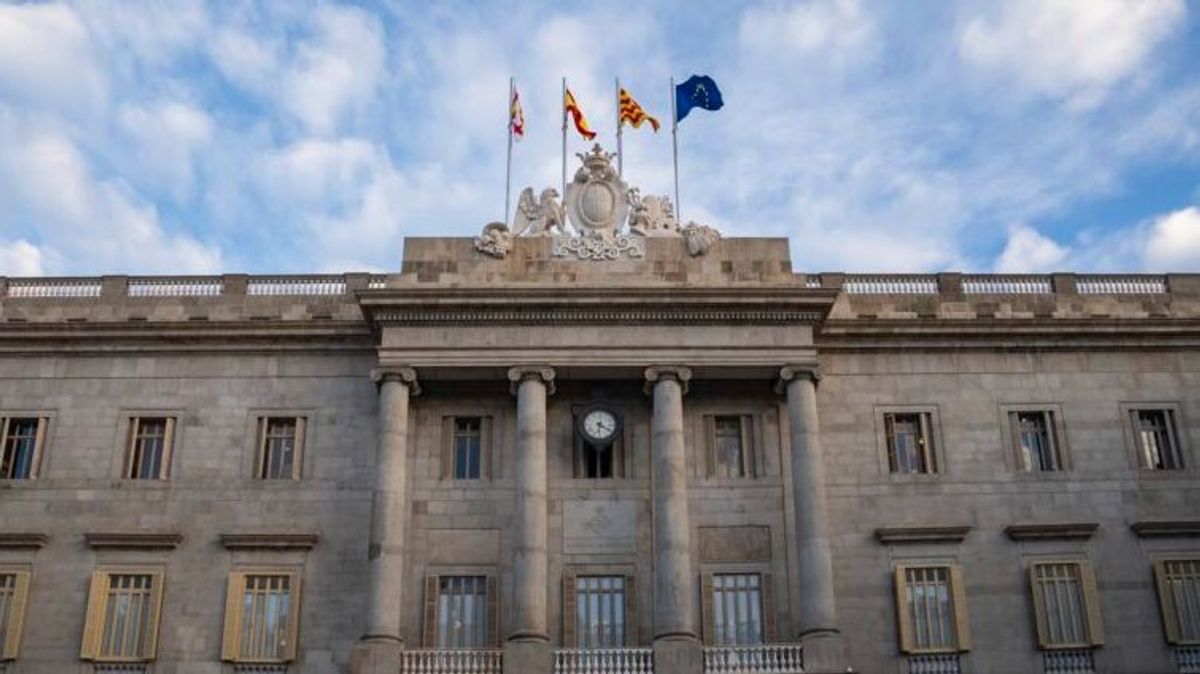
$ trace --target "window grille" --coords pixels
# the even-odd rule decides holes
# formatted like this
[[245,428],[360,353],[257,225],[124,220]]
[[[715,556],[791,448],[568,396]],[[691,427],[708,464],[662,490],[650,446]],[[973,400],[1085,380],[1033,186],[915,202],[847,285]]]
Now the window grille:
[[437,600],[437,647],[443,649],[476,649],[485,647],[487,640],[487,576],[440,576]]
[[884,422],[887,439],[889,467],[892,473],[909,474],[938,472],[938,468],[932,440],[931,419],[929,413],[885,413]]
[[1013,412],[1011,416],[1018,453],[1019,468],[1024,471],[1050,472],[1066,470],[1063,454],[1055,432],[1053,411],[1022,411]]
[[142,418],[136,417],[131,420],[130,444],[126,476],[131,479],[153,480],[166,478],[174,425],[174,418]]
[[625,576],[577,576],[575,580],[576,600],[576,646],[583,649],[620,648],[626,644],[625,627],[626,610]]
[[29,479],[35,476],[40,450],[44,436],[45,419],[37,418],[14,418],[3,420],[3,455],[0,461],[0,479]]
[[482,426],[480,417],[455,417],[454,422],[454,479],[480,479],[482,472]]
[[1143,409],[1130,412],[1136,437],[1139,462],[1142,468],[1150,470],[1178,470],[1184,467],[1182,455],[1176,434],[1171,411],[1162,409]]
[[714,626],[714,645],[723,646],[763,644],[764,637],[761,578],[760,574],[713,574],[712,581]]

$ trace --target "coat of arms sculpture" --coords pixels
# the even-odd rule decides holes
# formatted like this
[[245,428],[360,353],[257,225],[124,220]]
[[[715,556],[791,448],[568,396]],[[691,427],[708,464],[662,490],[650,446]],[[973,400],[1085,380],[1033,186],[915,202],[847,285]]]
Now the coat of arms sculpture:
[[585,260],[614,260],[624,256],[641,259],[645,253],[643,240],[647,237],[671,237],[683,239],[691,256],[703,255],[719,237],[719,232],[711,227],[690,222],[683,227],[677,222],[672,203],[668,196],[642,196],[639,190],[626,185],[613,167],[614,154],[605,152],[597,143],[590,152],[577,154],[582,164],[565,190],[564,203],[559,205],[557,190],[547,187],[535,201],[533,187],[527,187],[521,192],[511,228],[500,222],[488,223],[474,243],[479,252],[499,258],[506,258],[515,236],[553,236],[552,255],[559,257],[575,257]]

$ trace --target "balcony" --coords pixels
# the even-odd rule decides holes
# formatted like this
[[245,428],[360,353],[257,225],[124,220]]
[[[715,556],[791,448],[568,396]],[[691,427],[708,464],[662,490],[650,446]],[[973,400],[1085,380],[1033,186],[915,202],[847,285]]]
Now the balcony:
[[561,649],[554,651],[554,674],[652,674],[654,670],[652,648],[617,648],[615,649]]
[[752,646],[725,646],[704,648],[704,674],[803,674],[802,650],[800,644],[767,644]]
[[502,650],[443,650],[429,649],[427,650],[406,650],[401,653],[400,674],[502,674]]

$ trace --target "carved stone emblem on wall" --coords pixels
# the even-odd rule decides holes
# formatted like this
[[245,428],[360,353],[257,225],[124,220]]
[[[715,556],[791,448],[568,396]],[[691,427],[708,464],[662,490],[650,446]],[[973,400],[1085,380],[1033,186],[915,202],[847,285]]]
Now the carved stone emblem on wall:
[[678,224],[671,199],[664,195],[642,195],[638,189],[629,187],[619,176],[613,165],[614,154],[606,152],[597,143],[590,152],[576,154],[582,164],[566,188],[563,204],[559,205],[557,189],[547,188],[535,200],[532,186],[521,191],[511,227],[499,222],[489,223],[474,243],[477,250],[492,257],[505,258],[511,248],[513,237],[553,236],[552,254],[557,257],[575,257],[586,260],[614,260],[624,256],[639,258],[644,256],[644,239],[648,237],[679,238],[692,256],[703,255],[720,236],[715,228],[690,222],[684,228]]

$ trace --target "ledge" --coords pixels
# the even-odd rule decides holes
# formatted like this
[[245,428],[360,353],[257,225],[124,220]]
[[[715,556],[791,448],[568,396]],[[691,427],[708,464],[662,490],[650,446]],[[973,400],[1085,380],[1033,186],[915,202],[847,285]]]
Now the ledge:
[[230,550],[310,550],[318,543],[318,534],[302,533],[229,533],[220,535],[220,541],[222,546]]
[[179,545],[183,537],[178,533],[118,533],[104,532],[102,533],[85,533],[84,537],[88,546],[92,548],[142,549],[174,549]]
[[43,533],[25,532],[18,532],[10,533],[0,533],[0,549],[14,549],[41,548],[48,542],[49,536]]
[[1183,537],[1200,536],[1200,520],[1188,520],[1184,521],[1141,521],[1132,523],[1130,527],[1137,536],[1142,538],[1155,537]]
[[971,526],[927,526],[923,527],[883,527],[875,529],[875,536],[879,543],[884,544],[956,543],[961,542],[970,530]]
[[1090,539],[1098,529],[1098,523],[1064,523],[1060,524],[1017,524],[1006,527],[1004,531],[1013,541],[1036,540],[1083,540]]

